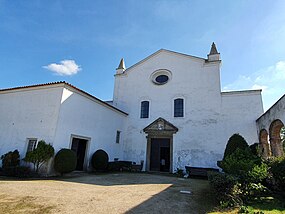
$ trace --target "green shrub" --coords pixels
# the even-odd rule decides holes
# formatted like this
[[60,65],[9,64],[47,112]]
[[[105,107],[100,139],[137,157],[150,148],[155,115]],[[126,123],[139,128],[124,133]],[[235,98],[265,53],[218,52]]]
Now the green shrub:
[[26,166],[18,166],[17,168],[16,166],[15,175],[17,177],[21,178],[34,177],[38,175],[36,174],[31,172],[31,171],[30,167]]
[[52,145],[48,144],[43,140],[42,140],[38,142],[37,146],[33,151],[27,152],[26,156],[23,161],[30,162],[34,165],[34,170],[37,174],[43,164],[49,160],[54,154],[54,149]]
[[20,156],[18,150],[14,150],[16,151],[11,151],[1,156],[2,161],[2,165],[3,167],[1,171],[1,174],[7,176],[20,177],[18,178],[31,177],[35,175],[33,173],[32,175],[30,168],[26,166],[20,166]]
[[253,167],[257,164],[261,164],[261,159],[258,157],[253,155],[249,149],[248,148],[243,150],[238,148],[233,152],[233,153],[225,157],[223,161],[220,163],[220,167],[222,168],[224,172],[234,175],[241,176],[243,176],[253,169]]
[[236,177],[229,175],[225,173],[212,172],[208,172],[208,178],[211,186],[214,190],[217,199],[222,207],[222,208],[240,206],[244,203],[243,202],[240,197],[240,185]]
[[278,189],[285,191],[285,157],[283,156],[284,157],[274,158],[269,164],[270,168],[270,172],[271,172],[276,183]]
[[[250,148],[243,142],[244,148],[237,148],[231,152],[225,152],[225,156],[223,160],[219,162],[219,167],[221,167],[225,173],[224,177],[221,176],[215,179],[216,182],[219,187],[220,201],[223,206],[227,206],[240,205],[247,203],[257,197],[263,196],[267,192],[267,188],[263,185],[268,176],[268,165],[263,162],[261,158],[257,156],[256,144]],[[235,180],[234,186],[229,186],[227,182],[231,182],[230,178]],[[225,193],[227,197],[222,193],[224,191]],[[229,193],[229,188],[232,192]]]
[[91,162],[92,166],[94,169],[95,170],[102,171],[107,170],[109,157],[108,158],[108,154],[105,151],[100,149],[101,150],[98,150],[93,154]]
[[238,148],[242,150],[246,149],[247,147],[248,149],[248,145],[244,138],[240,135],[236,133],[237,134],[232,135],[229,139],[227,143],[226,148],[224,154],[224,159],[228,156],[235,152],[236,149]]
[[20,163],[20,156],[18,150],[17,150],[12,151],[14,152],[10,151],[5,154],[1,156],[2,162],[2,173],[3,175],[12,176],[16,176],[16,168],[19,167]]
[[12,151],[14,152],[10,151],[7,153],[1,156],[2,164],[3,171],[4,170],[10,168],[11,168],[19,166],[20,162],[20,158],[19,151],[17,150]]
[[259,164],[261,165],[254,165],[252,169],[250,170],[248,174],[247,179],[252,182],[261,182],[267,178],[268,176],[268,165],[264,163]]
[[249,146],[249,147],[253,155],[258,156],[260,155],[260,148],[259,143],[255,143]]
[[76,167],[77,161],[76,153],[73,151],[69,149],[60,149],[62,150],[58,151],[55,157],[54,162],[54,167],[56,171],[62,174],[67,173],[74,171]]

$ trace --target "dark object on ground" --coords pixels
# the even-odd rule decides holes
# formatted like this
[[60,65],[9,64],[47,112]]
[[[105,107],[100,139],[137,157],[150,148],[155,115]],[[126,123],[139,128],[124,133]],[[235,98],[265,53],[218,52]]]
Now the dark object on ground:
[[141,172],[143,167],[144,161],[141,161],[141,164],[139,164],[133,163],[131,167],[131,171],[134,172]]
[[207,175],[209,171],[219,172],[219,170],[214,168],[210,168],[196,167],[185,166],[187,174],[190,176],[188,177],[202,177],[207,178]]
[[30,167],[26,166],[18,166],[14,167],[6,168],[5,170],[1,170],[1,167],[0,170],[0,176],[16,177],[21,178],[38,177],[38,174],[30,170]]
[[100,149],[101,150],[98,150],[93,154],[91,162],[92,166],[95,169],[93,170],[99,171],[103,171],[107,170],[109,157],[108,158],[108,154],[105,151]]
[[131,171],[132,163],[131,161],[115,161],[113,162],[109,162],[108,165],[108,171]]

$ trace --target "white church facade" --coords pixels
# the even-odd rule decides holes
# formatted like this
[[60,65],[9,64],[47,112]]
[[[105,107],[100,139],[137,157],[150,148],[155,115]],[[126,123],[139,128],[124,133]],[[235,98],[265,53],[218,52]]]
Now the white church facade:
[[[183,169],[187,166],[217,168],[216,162],[222,159],[227,141],[232,134],[239,133],[246,139],[249,144],[259,142],[259,137],[257,131],[256,120],[263,112],[261,90],[256,90],[221,92],[220,76],[221,60],[214,43],[207,58],[201,58],[162,49],[130,67],[126,68],[122,59],[116,71],[113,98],[111,102],[105,102],[65,82],[50,83],[46,84],[5,89],[0,90],[0,155],[17,148],[23,158],[26,152],[34,147],[37,141],[43,139],[48,143],[52,144],[56,151],[62,148],[70,148],[78,152],[78,170],[89,170],[91,156],[98,149],[103,149],[108,153],[110,160],[125,160],[139,163],[144,162],[143,170],[174,172],[178,168]],[[48,170],[52,170],[51,165]]]

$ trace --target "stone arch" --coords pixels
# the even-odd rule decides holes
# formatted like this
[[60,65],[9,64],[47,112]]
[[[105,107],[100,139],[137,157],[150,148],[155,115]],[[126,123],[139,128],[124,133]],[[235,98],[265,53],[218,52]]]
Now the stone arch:
[[283,155],[284,151],[283,150],[283,144],[281,138],[280,132],[284,125],[282,121],[278,119],[276,119],[271,123],[269,131],[270,139],[270,144],[273,157],[274,156],[278,156],[278,157]]
[[262,129],[260,132],[259,137],[260,146],[261,150],[260,153],[261,151],[261,156],[264,158],[266,158],[270,156],[271,154],[269,153],[271,153],[269,145],[269,141],[268,137],[269,139],[268,133],[266,129]]

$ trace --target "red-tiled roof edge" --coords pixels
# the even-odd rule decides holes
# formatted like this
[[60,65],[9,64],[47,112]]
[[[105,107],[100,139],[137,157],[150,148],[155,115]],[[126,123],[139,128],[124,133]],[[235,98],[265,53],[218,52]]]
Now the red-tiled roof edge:
[[64,81],[60,81],[56,82],[53,82],[41,84],[30,85],[26,86],[22,86],[10,88],[0,89],[0,92],[5,91],[15,90],[29,88],[37,87],[46,86],[60,84],[66,84],[66,82]]
[[16,87],[12,88],[0,89],[0,92],[7,91],[22,89],[31,88],[46,86],[62,84],[66,85],[88,96],[105,105],[109,107],[126,115],[128,115],[129,114],[109,104],[94,96],[76,87],[71,84],[64,81],[57,81],[59,82],[54,82],[41,84],[37,84],[33,85],[25,86]]

